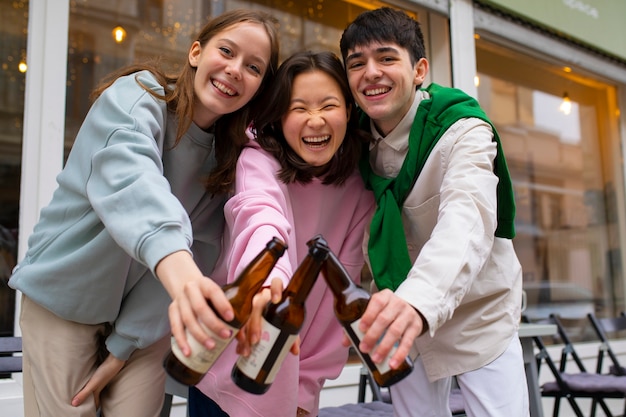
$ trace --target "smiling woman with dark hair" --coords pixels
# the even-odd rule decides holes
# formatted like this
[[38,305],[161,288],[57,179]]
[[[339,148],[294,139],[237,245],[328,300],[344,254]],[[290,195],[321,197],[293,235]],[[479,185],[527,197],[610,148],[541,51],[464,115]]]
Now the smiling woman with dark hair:
[[[224,235],[224,250],[212,278],[230,282],[269,239],[276,235],[287,243],[288,249],[270,276],[281,280],[284,287],[308,250],[307,240],[321,233],[354,279],[358,281],[364,261],[361,247],[365,227],[368,223],[374,206],[373,196],[364,186],[357,168],[361,147],[369,139],[366,134],[358,130],[355,109],[341,61],[331,52],[301,52],[287,59],[278,70],[274,83],[260,102],[264,106],[254,118],[254,130],[249,132],[251,140],[240,156],[237,166],[235,194],[225,205],[227,228]],[[229,416],[293,417],[297,415],[317,416],[320,392],[326,379],[337,378],[347,360],[348,348],[342,345],[343,330],[333,313],[333,294],[320,279],[307,299],[305,321],[300,333],[301,342],[299,355],[287,355],[269,390],[261,396],[246,393],[235,385],[230,378],[231,370],[237,358],[234,345],[227,349],[195,389],[190,390],[189,407],[191,417],[225,415],[219,409],[212,414],[208,410],[217,408],[211,397]],[[249,341],[253,343],[260,339],[260,325],[248,328]],[[242,344],[241,349],[247,353],[250,346]]]

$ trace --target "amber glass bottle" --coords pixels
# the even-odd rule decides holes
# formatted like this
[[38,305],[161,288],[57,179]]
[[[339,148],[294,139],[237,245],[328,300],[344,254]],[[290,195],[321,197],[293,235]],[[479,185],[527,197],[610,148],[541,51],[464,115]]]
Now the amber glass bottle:
[[413,362],[408,356],[397,369],[390,369],[388,362],[394,351],[394,348],[383,362],[376,364],[371,359],[369,354],[361,352],[358,347],[364,334],[358,328],[361,318],[364,313],[369,302],[370,296],[366,290],[354,283],[341,263],[333,252],[329,250],[329,255],[322,268],[322,274],[334,296],[334,308],[336,316],[344,328],[354,348],[363,362],[367,367],[378,385],[385,387],[394,384],[409,374],[413,368]]
[[[185,357],[173,337],[171,349],[164,359],[164,366],[168,374],[178,382],[188,385],[194,385],[198,383],[231,341],[250,316],[252,307],[252,298],[260,289],[278,260],[284,253],[286,249],[286,244],[277,238],[273,238],[259,254],[250,262],[233,283],[225,285],[222,289],[232,305],[235,317],[228,324],[232,332],[228,340],[215,335],[207,328],[204,329],[212,336],[216,343],[215,347],[209,350],[199,343],[187,332],[187,338],[192,350],[190,357]],[[209,300],[209,306],[213,308]]]
[[241,388],[253,394],[263,394],[269,389],[284,359],[294,342],[303,323],[305,315],[305,301],[313,286],[328,252],[328,245],[320,235],[308,242],[309,252],[297,269],[284,291],[281,299],[277,304],[269,303],[263,313],[263,324],[261,341],[253,346],[251,354],[247,357],[240,357],[233,368],[231,375],[234,382]]

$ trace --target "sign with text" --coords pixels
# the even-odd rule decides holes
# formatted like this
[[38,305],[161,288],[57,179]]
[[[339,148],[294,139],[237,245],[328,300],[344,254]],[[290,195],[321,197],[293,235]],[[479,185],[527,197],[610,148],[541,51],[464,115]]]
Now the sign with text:
[[621,0],[481,0],[481,2],[515,15],[526,18],[532,22],[560,33],[567,37],[625,60],[626,57],[626,1]]

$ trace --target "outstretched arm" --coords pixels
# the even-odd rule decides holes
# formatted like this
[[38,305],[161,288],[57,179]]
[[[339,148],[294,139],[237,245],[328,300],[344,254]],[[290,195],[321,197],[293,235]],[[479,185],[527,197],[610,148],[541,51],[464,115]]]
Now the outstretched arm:
[[[232,307],[218,284],[204,276],[196,265],[190,253],[186,251],[178,251],[162,259],[156,267],[156,274],[173,300],[169,308],[169,315],[172,333],[185,356],[191,353],[185,334],[185,328],[189,331],[191,335],[210,350],[216,345],[213,339],[201,328],[200,323],[221,337],[226,338],[230,337],[230,331],[224,323],[230,321],[235,317]],[[219,316],[209,307],[207,300],[209,300]]]

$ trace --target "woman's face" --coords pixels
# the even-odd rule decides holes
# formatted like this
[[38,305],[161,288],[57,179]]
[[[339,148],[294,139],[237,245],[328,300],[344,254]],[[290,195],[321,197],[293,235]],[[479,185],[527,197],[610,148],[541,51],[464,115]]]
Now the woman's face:
[[315,70],[297,75],[294,80],[292,88],[292,93],[288,110],[282,118],[282,128],[285,139],[289,145],[304,161],[313,166],[322,166],[329,162],[342,144],[346,133],[349,111],[347,107],[339,85],[330,75],[318,70]]
[[194,80],[194,91],[196,98],[194,112],[194,122],[200,127],[205,129],[213,125],[220,116],[233,112],[241,108],[251,100],[258,90],[269,68],[271,48],[270,39],[265,29],[261,24],[249,22],[243,22],[234,25],[216,34],[202,47],[199,42],[194,42],[189,53],[189,61],[192,67],[197,68]]

